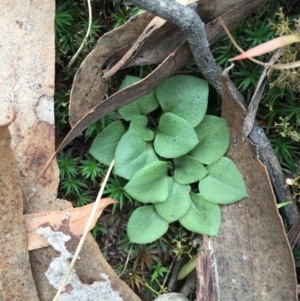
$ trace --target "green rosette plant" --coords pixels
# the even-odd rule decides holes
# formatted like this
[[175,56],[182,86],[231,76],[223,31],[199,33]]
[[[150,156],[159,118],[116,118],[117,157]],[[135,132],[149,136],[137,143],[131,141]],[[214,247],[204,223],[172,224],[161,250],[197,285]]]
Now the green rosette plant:
[[[221,222],[220,204],[228,204],[241,200],[247,196],[246,187],[241,174],[231,160],[224,156],[229,146],[229,134],[226,121],[222,118],[206,114],[208,98],[208,85],[206,81],[195,77],[184,75],[177,75],[164,80],[155,90],[132,103],[125,106],[119,110],[120,120],[112,123],[97,136],[91,145],[90,154],[102,163],[108,165],[115,158],[114,173],[128,181],[124,189],[132,198],[144,204],[133,212],[128,221],[127,230],[130,242],[143,244],[152,242],[165,234],[170,223],[177,221],[188,230],[201,234],[216,236],[220,228]],[[127,76],[121,85],[121,89],[138,81],[137,77]]]

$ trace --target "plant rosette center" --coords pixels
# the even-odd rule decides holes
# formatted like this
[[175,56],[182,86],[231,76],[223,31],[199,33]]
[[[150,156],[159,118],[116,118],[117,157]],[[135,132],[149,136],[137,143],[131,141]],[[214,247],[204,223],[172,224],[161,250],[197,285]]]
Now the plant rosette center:
[[[108,165],[115,158],[114,173],[128,181],[124,189],[132,198],[144,204],[136,209],[129,218],[127,229],[130,242],[143,244],[152,242],[164,235],[168,229],[170,223],[177,221],[185,228],[196,233],[217,236],[221,223],[220,204],[228,204],[241,200],[247,196],[246,187],[241,174],[233,162],[228,158],[224,156],[229,146],[229,134],[226,122],[223,118],[206,114],[208,99],[208,85],[206,81],[195,77],[184,75],[178,75],[166,79],[153,91],[139,99],[119,109],[120,120],[112,123],[103,130],[94,140],[90,149],[90,154],[102,163]],[[127,75],[119,89],[123,89],[141,79]],[[129,125],[126,129],[124,123]]]

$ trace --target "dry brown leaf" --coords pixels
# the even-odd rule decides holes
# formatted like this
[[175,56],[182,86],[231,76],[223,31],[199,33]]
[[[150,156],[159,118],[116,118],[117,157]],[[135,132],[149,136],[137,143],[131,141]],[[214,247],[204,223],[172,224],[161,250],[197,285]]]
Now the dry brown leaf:
[[[68,225],[69,231],[78,236],[82,235],[83,232],[94,203],[81,207],[62,211],[38,212],[38,213],[25,215],[25,225],[27,236],[27,247],[28,251],[49,246],[49,243],[39,235],[37,234],[36,229],[43,224],[49,223],[53,228],[55,230],[59,229],[62,225],[62,221],[66,219],[68,220]],[[100,207],[97,208],[97,213],[89,230],[91,230],[102,213],[103,209],[107,206],[116,202],[112,199],[108,198],[101,199]]]
[[146,12],[138,15],[130,19],[127,23],[120,27],[103,35],[97,42],[97,46],[85,59],[76,73],[73,84],[70,96],[69,115],[70,115],[69,120],[72,127],[90,110],[101,102],[106,93],[107,85],[106,81],[103,78],[103,71],[104,65],[114,64],[125,54],[153,17],[154,16]]
[[278,301],[289,300],[293,301],[297,300],[297,289],[294,262],[290,247],[285,234],[281,218],[278,212],[275,198],[266,168],[257,158],[256,147],[248,140],[242,143],[243,116],[245,109],[235,102],[227,83],[227,78],[223,77],[223,84],[224,95],[222,105],[222,115],[227,121],[230,133],[231,141],[227,156],[233,160],[242,174],[246,184],[249,197],[237,203],[230,205],[222,206],[222,223],[218,238],[211,238],[216,258],[219,284],[220,300],[241,301],[258,301],[267,300]]
[[154,17],[146,27],[141,34],[124,55],[112,68],[107,71],[103,77],[106,80],[110,79],[114,74],[122,68],[135,53],[146,40],[152,34],[156,31],[167,22],[167,21],[159,17]]
[[37,292],[31,271],[26,245],[26,233],[24,228],[23,203],[22,192],[20,188],[20,176],[14,155],[10,147],[11,137],[8,127],[8,125],[14,121],[16,117],[16,112],[14,111],[14,116],[3,125],[0,125],[0,216],[0,296],[0,300],[38,300]]

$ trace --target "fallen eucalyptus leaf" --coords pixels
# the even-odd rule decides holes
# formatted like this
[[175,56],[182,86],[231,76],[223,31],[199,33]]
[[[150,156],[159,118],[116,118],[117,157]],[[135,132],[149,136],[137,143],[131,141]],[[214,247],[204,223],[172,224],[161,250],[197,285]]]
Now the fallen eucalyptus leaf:
[[105,64],[109,65],[109,61],[113,61],[121,57],[134,42],[139,34],[143,31],[145,27],[153,17],[150,13],[144,12],[133,17],[125,24],[112,31],[109,32],[104,35],[98,40],[97,45],[82,63],[75,75],[70,96],[70,103],[69,107],[70,123],[72,127],[91,109],[102,101],[107,89],[107,83],[103,76],[103,69]]
[[258,56],[275,50],[282,47],[295,43],[299,43],[300,41],[300,35],[298,34],[294,34],[292,35],[288,35],[279,37],[266,42],[261,44],[246,51],[241,54],[234,57],[229,60],[232,61],[241,60]]
[[[49,246],[49,243],[39,235],[37,234],[36,229],[42,225],[48,223],[55,229],[57,229],[62,225],[62,221],[66,219],[67,216],[69,216],[69,229],[74,235],[80,236],[83,232],[91,211],[94,203],[85,206],[67,210],[59,211],[43,212],[25,215],[25,227],[27,235],[27,247],[28,251]],[[109,198],[101,199],[100,205],[97,210],[97,213],[93,221],[93,224],[90,229],[91,230],[94,226],[97,220],[105,207],[116,202],[115,200]]]

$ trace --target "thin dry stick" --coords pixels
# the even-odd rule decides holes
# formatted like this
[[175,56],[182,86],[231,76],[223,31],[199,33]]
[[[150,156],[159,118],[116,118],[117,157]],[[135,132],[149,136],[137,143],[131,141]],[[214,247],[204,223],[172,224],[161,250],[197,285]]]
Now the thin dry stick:
[[[241,53],[245,53],[245,52],[237,43],[232,36],[230,32],[225,24],[221,18],[218,18],[218,20],[222,26],[227,35],[233,44]],[[251,58],[248,58],[252,61],[256,63],[261,65],[265,65],[265,64],[255,59]]]
[[[262,94],[264,90],[265,85],[267,81],[267,75],[269,68],[265,68],[262,73],[255,90],[246,113],[246,117],[244,121],[243,128],[243,139],[242,137],[243,142],[244,142],[250,133],[252,129],[255,120],[256,114],[261,97]],[[282,48],[279,48],[274,54],[269,61],[270,64],[273,64],[280,56],[282,52]]]
[[176,260],[174,259],[173,259],[167,272],[167,273],[164,278],[162,285],[162,287],[165,287],[167,280],[171,271],[173,267],[173,264],[174,266]]
[[124,274],[124,273],[126,270],[129,260],[132,250],[133,246],[133,245],[132,243],[128,254],[126,260],[125,265],[123,271],[117,276],[120,277]]
[[153,24],[153,20],[157,20],[161,18],[155,17],[144,30],[142,33],[127,52],[125,54],[109,71],[107,71],[103,77],[106,81],[107,80],[112,77],[115,73],[123,67],[130,58],[140,47],[144,42],[149,35],[157,29],[159,24],[158,25],[154,23]]
[[87,0],[88,6],[89,16],[89,20],[88,29],[85,37],[81,45],[71,60],[67,66],[67,69],[69,69],[76,59],[80,53],[89,36],[91,28],[92,22],[92,10],[90,0]]
[[66,274],[64,279],[55,296],[53,300],[53,301],[57,301],[61,293],[65,286],[71,272],[74,266],[82,247],[88,233],[89,233],[89,229],[92,223],[98,207],[100,203],[104,189],[108,180],[110,174],[114,165],[115,161],[114,159],[113,159],[110,165],[106,174],[95,202],[84,230],[84,232],[80,240],[79,244],[77,248],[70,264],[68,272]]

